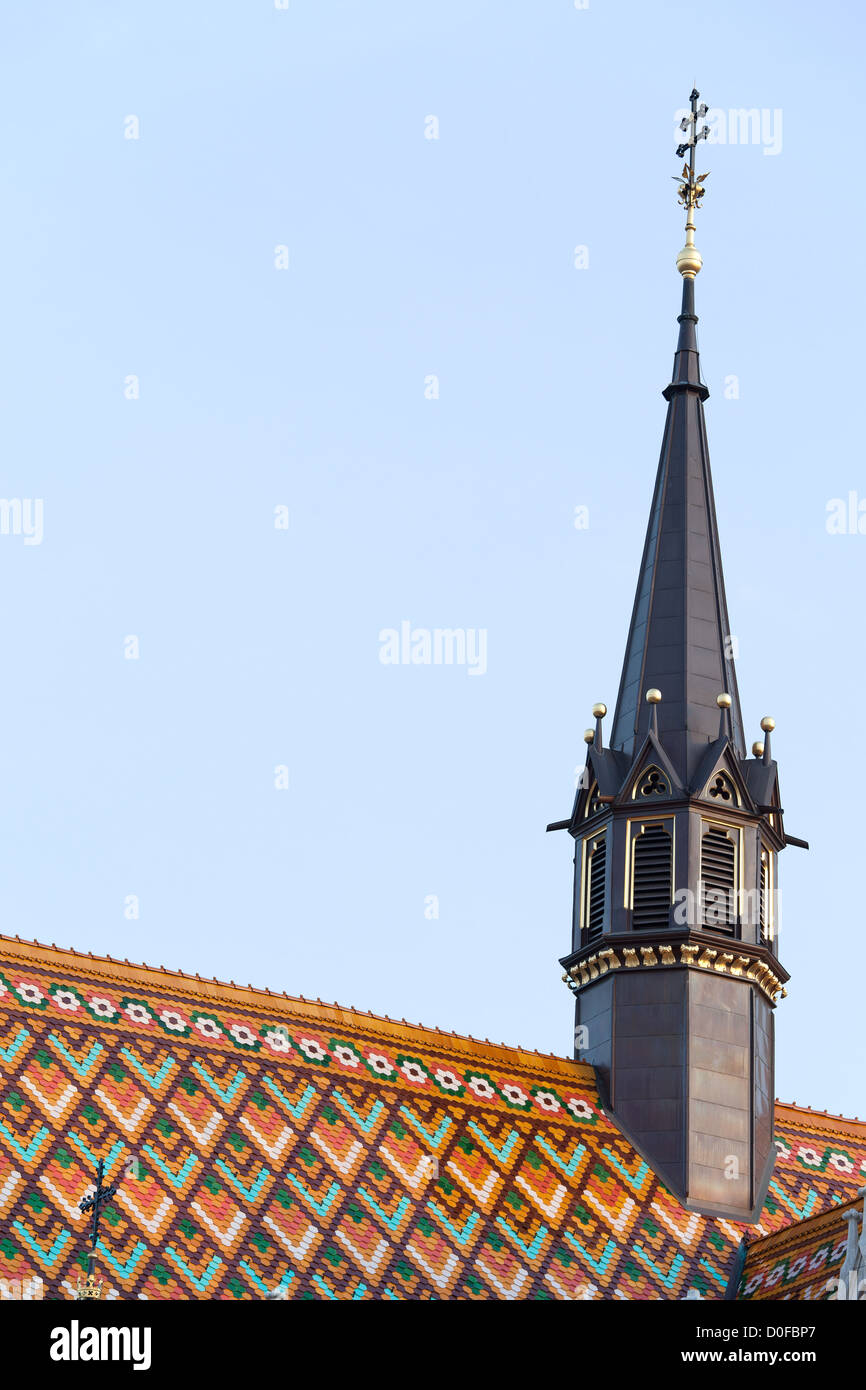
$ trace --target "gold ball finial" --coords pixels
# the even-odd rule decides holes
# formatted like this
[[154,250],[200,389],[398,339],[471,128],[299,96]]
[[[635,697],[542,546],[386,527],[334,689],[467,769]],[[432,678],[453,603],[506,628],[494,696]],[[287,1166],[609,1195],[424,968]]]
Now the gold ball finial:
[[595,719],[603,719],[607,713],[607,706],[602,702],[597,702],[592,709],[592,714]]
[[646,693],[646,702],[652,705],[660,703],[662,699],[662,692],[656,688],[649,688]]
[[732,704],[732,698],[727,692],[718,693],[716,700],[717,706],[721,709],[730,709]]
[[695,278],[702,268],[702,256],[695,246],[686,244],[679,252],[676,259],[677,269],[684,278]]
[[761,721],[760,726],[764,732],[768,733],[774,730],[775,726],[775,720],[769,716],[764,716]]
[[764,748],[764,743],[758,740],[752,743],[752,755],[757,758],[763,756]]
[[593,729],[587,728],[584,732],[583,738],[585,743],[589,745],[593,743],[595,736],[595,732]]

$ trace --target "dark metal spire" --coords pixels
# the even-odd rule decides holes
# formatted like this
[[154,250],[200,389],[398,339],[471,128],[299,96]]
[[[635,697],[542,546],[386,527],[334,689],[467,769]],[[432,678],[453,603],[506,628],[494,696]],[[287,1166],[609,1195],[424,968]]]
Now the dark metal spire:
[[694,154],[702,108],[694,90],[684,127],[691,156],[681,178],[680,197],[687,211],[685,244],[677,257],[683,297],[661,454],[610,743],[605,749],[600,731],[605,705],[595,706],[596,730],[586,730],[587,760],[570,820],[554,822],[548,830],[568,829],[575,845],[571,951],[560,960],[575,1001],[575,1055],[594,1068],[605,1111],[669,1190],[687,1209],[744,1222],[758,1221],[773,1167],[773,1011],[789,976],[778,959],[777,858],[787,843],[804,844],[786,835],[767,715],[760,724],[766,738],[746,757],[724,586],[703,410],[708,392],[700,377],[693,282],[701,267],[693,223],[706,175],[695,174]]
[[692,132],[677,153],[690,149],[690,163],[684,167],[679,193],[687,212],[686,243],[676,260],[683,279],[682,309],[671,383],[663,391],[668,407],[657,476],[612,729],[611,748],[632,755],[649,729],[651,710],[643,696],[653,686],[663,694],[657,709],[659,737],[684,785],[689,785],[708,744],[719,737],[719,692],[731,695],[730,726],[734,747],[745,758],[745,744],[724,585],[703,405],[710,392],[701,380],[694,303],[694,281],[702,259],[694,244],[694,213],[702,198],[705,175],[694,175],[695,146],[709,128],[696,129],[707,107],[697,107],[698,91],[691,92],[691,113],[682,124]]

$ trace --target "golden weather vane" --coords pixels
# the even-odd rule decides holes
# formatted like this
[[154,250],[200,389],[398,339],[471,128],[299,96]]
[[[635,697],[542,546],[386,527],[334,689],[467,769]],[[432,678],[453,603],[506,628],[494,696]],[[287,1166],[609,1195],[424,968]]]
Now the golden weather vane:
[[680,202],[687,212],[686,231],[686,243],[677,258],[677,267],[684,277],[693,279],[701,268],[702,258],[694,243],[694,209],[700,207],[705,191],[704,184],[710,173],[696,174],[695,158],[697,143],[708,138],[710,127],[705,124],[699,131],[698,122],[707,114],[708,108],[705,103],[698,104],[700,93],[693,87],[690,97],[690,112],[681,120],[680,129],[687,137],[676,149],[677,158],[683,158],[688,152],[688,160],[683,166],[682,174],[673,178],[679,183],[678,194]]

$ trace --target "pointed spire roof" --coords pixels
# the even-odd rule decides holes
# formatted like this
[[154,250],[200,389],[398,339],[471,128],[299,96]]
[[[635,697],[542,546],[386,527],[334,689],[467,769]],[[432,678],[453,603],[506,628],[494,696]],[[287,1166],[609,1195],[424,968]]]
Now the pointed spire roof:
[[663,391],[668,406],[657,476],[612,729],[611,748],[633,756],[650,728],[651,708],[645,701],[646,690],[656,687],[662,692],[662,702],[656,706],[659,736],[684,785],[689,785],[708,746],[719,737],[718,695],[725,691],[731,696],[730,725],[732,741],[739,755],[745,758],[745,741],[733,659],[703,406],[709,392],[701,380],[694,307],[694,276],[700,268],[700,256],[694,248],[690,209],[686,246],[677,261],[684,277],[678,341],[671,382]]

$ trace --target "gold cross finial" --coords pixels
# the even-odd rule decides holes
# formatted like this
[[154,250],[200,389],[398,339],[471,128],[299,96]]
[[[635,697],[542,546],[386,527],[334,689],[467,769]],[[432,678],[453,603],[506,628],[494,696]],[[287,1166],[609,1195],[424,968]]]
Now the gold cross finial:
[[684,163],[681,176],[674,176],[679,183],[678,198],[687,211],[686,232],[686,243],[677,258],[677,267],[684,277],[693,279],[701,268],[702,258],[694,243],[694,210],[700,206],[705,192],[704,183],[709,173],[695,175],[695,155],[698,142],[708,138],[710,127],[705,124],[700,130],[697,123],[706,115],[708,108],[705,103],[698,104],[700,94],[694,86],[690,95],[690,112],[680,121],[680,128],[687,137],[677,148],[677,158],[683,158],[688,152],[688,162]]

